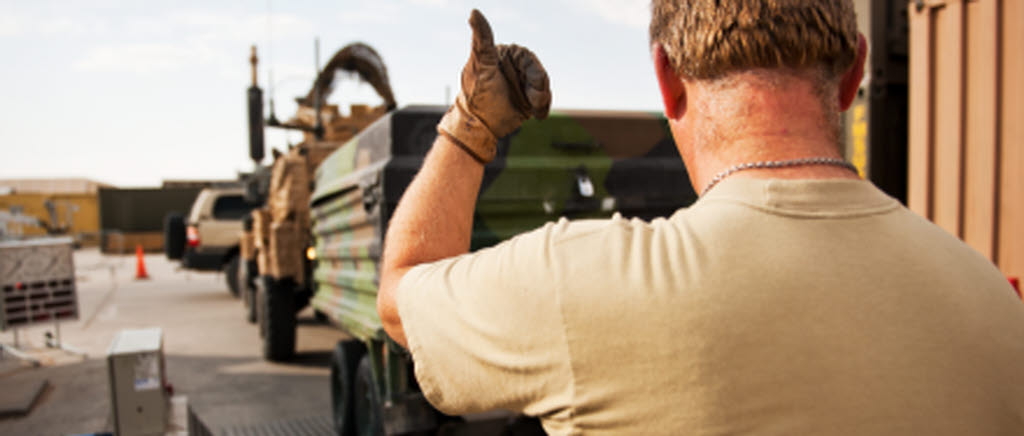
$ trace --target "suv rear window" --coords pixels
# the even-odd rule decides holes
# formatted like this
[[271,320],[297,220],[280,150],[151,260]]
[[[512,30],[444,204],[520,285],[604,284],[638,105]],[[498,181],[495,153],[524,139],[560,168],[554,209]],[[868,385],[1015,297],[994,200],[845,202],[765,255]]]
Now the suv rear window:
[[249,203],[245,201],[243,196],[239,195],[229,195],[217,198],[213,206],[213,215],[214,219],[223,220],[237,220],[241,219],[259,205]]

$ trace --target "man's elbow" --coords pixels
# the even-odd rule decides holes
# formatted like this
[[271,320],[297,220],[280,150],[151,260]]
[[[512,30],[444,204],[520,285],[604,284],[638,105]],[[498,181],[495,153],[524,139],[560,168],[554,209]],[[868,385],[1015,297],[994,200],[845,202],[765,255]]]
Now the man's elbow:
[[377,312],[385,331],[394,341],[407,348],[406,340],[401,320],[399,315],[396,296],[398,283],[408,269],[398,270],[390,268],[384,268],[381,272],[380,286],[378,290],[377,301]]

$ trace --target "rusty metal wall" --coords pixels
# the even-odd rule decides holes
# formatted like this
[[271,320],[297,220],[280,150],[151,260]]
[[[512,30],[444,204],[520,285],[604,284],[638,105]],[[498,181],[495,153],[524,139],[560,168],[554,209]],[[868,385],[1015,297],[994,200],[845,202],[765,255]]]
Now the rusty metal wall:
[[1024,276],[1024,162],[1024,86],[1020,79],[1024,74],[1024,0],[910,0],[908,10],[910,25],[910,90],[908,204],[910,208],[963,240],[996,263],[1008,276]]

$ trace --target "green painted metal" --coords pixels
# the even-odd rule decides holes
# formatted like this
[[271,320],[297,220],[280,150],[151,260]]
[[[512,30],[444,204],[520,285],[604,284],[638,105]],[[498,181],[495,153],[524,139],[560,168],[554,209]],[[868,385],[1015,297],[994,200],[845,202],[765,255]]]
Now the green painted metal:
[[[606,217],[617,211],[635,215],[638,210],[660,210],[663,214],[688,203],[693,197],[664,120],[654,113],[598,112],[553,112],[546,121],[528,120],[515,134],[501,140],[498,158],[487,167],[475,216],[472,249],[480,249],[565,216],[576,218]],[[314,276],[316,291],[312,304],[356,337],[369,342],[383,337],[375,303],[382,241],[388,218],[432,143],[443,108],[412,107],[390,113],[329,156],[316,171],[312,213],[318,264]],[[629,186],[634,181],[660,172],[674,178],[669,182],[643,186]]]

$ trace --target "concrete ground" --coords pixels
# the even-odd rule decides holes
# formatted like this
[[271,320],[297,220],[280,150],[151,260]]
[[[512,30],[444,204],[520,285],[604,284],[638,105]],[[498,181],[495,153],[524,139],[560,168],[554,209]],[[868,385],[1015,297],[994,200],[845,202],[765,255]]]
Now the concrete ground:
[[[0,404],[15,392],[44,379],[50,383],[26,416],[0,417],[0,435],[74,434],[112,431],[106,357],[107,350],[117,332],[123,329],[162,327],[168,379],[178,396],[183,394],[214,434],[225,433],[225,429],[251,427],[278,420],[321,420],[330,415],[328,376],[329,357],[334,344],[345,335],[334,327],[314,322],[310,308],[300,313],[296,360],[285,364],[267,363],[260,356],[260,342],[256,326],[244,321],[242,301],[229,294],[222,274],[181,271],[161,254],[145,255],[145,264],[150,280],[135,280],[136,264],[134,256],[106,256],[91,248],[75,252],[79,320],[60,324],[61,342],[88,353],[86,358],[46,347],[44,333],[56,331],[53,324],[38,325],[18,331],[19,346],[44,362],[38,369],[12,358],[9,354],[0,358]],[[0,332],[0,343],[11,345],[16,341],[13,331]]]

